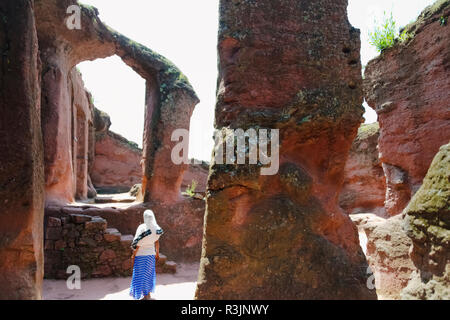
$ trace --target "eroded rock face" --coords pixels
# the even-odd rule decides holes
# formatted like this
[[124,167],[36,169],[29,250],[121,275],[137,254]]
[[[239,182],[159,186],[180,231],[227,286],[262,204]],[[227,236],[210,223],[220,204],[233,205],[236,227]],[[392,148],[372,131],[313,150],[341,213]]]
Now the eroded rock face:
[[44,53],[40,54],[43,62],[42,85],[42,131],[44,136],[46,185],[46,202],[64,204],[79,199],[87,199],[89,190],[88,184],[89,178],[89,163],[92,159],[92,154],[88,154],[91,147],[92,138],[90,134],[93,127],[93,105],[90,100],[90,93],[86,91],[81,74],[74,68],[67,70],[68,66],[53,64],[52,59]]
[[89,150],[93,145],[91,133],[93,126],[93,106],[91,94],[85,88],[81,73],[74,67],[69,74],[69,84],[72,95],[71,99],[72,109],[72,126],[71,131],[72,140],[72,145],[73,187],[76,199],[87,200],[89,191],[89,167],[92,163],[94,155]]
[[349,158],[345,167],[345,175],[344,186],[339,199],[339,204],[348,214],[367,213],[376,213],[377,215],[384,216],[385,182],[384,172],[378,156],[378,147],[379,127],[378,123],[367,125],[362,125],[359,130],[356,138],[350,150]]
[[43,269],[43,231],[44,179],[43,148],[40,127],[40,92],[38,46],[32,0],[5,0],[0,2],[0,64],[0,201],[1,205],[0,214],[0,299],[41,299]]
[[193,182],[196,181],[196,187],[195,192],[202,193],[202,194],[206,193],[208,176],[209,172],[209,164],[205,162],[200,163],[202,164],[193,164],[189,165],[183,177],[183,181],[181,187],[182,191],[185,191],[188,187],[192,187]]
[[[79,209],[77,213],[54,216],[46,215],[45,242],[45,278],[50,279],[67,279],[67,267],[75,265],[81,268],[81,279],[120,276],[124,277],[132,275],[132,253],[131,244],[135,235],[122,235],[116,228],[108,228],[108,223],[104,218],[87,216]],[[176,265],[172,262],[166,263],[168,258],[161,254],[156,266],[156,273],[176,273]],[[77,212],[77,208],[73,208],[73,212]]]
[[[48,192],[47,209],[63,207],[74,199],[74,191],[71,174],[72,170],[69,129],[71,125],[70,107],[71,103],[71,92],[66,84],[69,73],[79,62],[117,55],[146,81],[146,97],[143,148],[143,177],[136,182],[142,182],[142,196],[138,199],[145,201],[143,207],[158,210],[160,225],[173,225],[179,228],[170,233],[174,240],[166,241],[173,244],[166,253],[187,248],[185,256],[199,255],[203,222],[182,211],[178,212],[171,216],[173,208],[192,208],[196,213],[198,208],[204,207],[204,202],[191,206],[189,200],[182,197],[180,189],[187,164],[176,165],[171,158],[172,149],[179,142],[170,140],[175,129],[189,129],[189,123],[194,107],[199,100],[188,80],[173,63],[157,53],[135,42],[107,26],[100,20],[98,10],[92,7],[82,5],[74,0],[36,0],[37,25],[43,70],[43,128],[46,145],[46,166],[54,170],[47,170],[46,175],[47,184],[53,186],[55,193]],[[116,225],[126,225],[133,233],[140,223],[140,219],[126,220],[132,215],[109,208],[102,211],[103,216],[121,212],[110,219]],[[111,123],[108,116],[94,109],[93,125],[88,135],[91,141],[94,135],[92,131],[107,133]],[[79,5],[81,9],[81,29],[68,29],[65,22],[69,16],[66,11],[70,5]],[[92,154],[88,152],[88,173],[94,175],[94,165]],[[94,194],[94,189],[87,187],[88,194]],[[86,183],[89,185],[89,175]]]
[[401,215],[385,219],[372,214],[357,214],[352,216],[352,220],[357,224],[359,229],[365,232],[367,239],[367,251],[366,253],[370,267],[369,273],[373,276],[369,283],[376,287],[378,298],[383,300],[392,299],[397,300],[401,298],[401,291],[406,287],[411,276],[414,270],[414,265],[409,256],[409,250],[412,244],[411,240],[403,229],[404,224]]
[[108,221],[108,227],[117,229],[121,234],[135,234],[137,227],[144,222],[142,220],[143,213],[146,209],[150,209],[154,211],[158,223],[165,231],[164,237],[160,241],[161,249],[169,258],[178,262],[182,261],[187,262],[198,262],[201,254],[203,222],[205,207],[205,201],[191,198],[185,198],[184,200],[172,205],[165,207],[147,203],[136,204],[126,208],[106,207],[101,208],[87,205],[81,207],[73,206],[48,206],[45,210],[46,217],[62,218],[68,215],[79,215],[98,216]]
[[383,163],[387,186],[386,201],[386,211],[391,216],[401,213],[420,186],[431,163],[440,146],[450,140],[450,79],[448,72],[450,65],[450,48],[448,44],[450,40],[449,24],[441,24],[440,17],[450,15],[450,0],[439,0],[433,6],[426,9],[416,22],[406,27],[406,31],[414,36],[405,44],[399,44],[387,50],[379,57],[371,61],[366,68],[364,84],[367,102],[377,112],[380,125],[380,137],[379,141],[380,159]]
[[271,176],[260,175],[261,165],[222,165],[213,159],[208,184],[207,207],[200,274],[196,295],[197,299],[375,299],[375,291],[367,288],[367,263],[358,242],[357,230],[348,217],[338,206],[337,199],[343,183],[345,161],[362,119],[362,99],[359,31],[351,27],[347,19],[347,1],[296,1],[292,0],[232,1],[222,0],[220,7],[219,53],[220,57],[218,99],[216,110],[216,129],[224,131],[231,129],[280,129],[280,166],[278,174]]
[[402,299],[450,299],[450,143],[441,147],[434,159],[420,189],[415,195],[403,213],[405,220],[405,230],[412,241],[413,245],[410,252],[410,256],[416,268],[411,280],[402,293]]
[[112,131],[104,133],[100,133],[96,135],[95,153],[95,159],[93,169],[91,175],[93,184],[98,188],[103,189],[109,189],[127,192],[133,185],[141,183],[143,174],[141,165],[142,155],[142,150],[136,145]]
[[[69,112],[70,96],[66,83],[70,70],[80,62],[117,55],[129,66],[147,81],[146,97],[143,154],[144,164],[144,175],[143,180],[144,200],[165,203],[174,203],[181,200],[180,188],[186,165],[175,165],[171,158],[172,148],[179,142],[171,141],[172,132],[176,129],[188,129],[191,115],[195,106],[199,101],[187,78],[180,72],[178,68],[165,58],[108,27],[101,21],[95,8],[81,5],[75,0],[58,1],[54,0],[36,0],[37,25],[43,70],[43,88],[45,99],[43,99],[43,127],[46,150],[46,168],[53,168],[46,171],[47,185],[51,185],[55,191],[49,202],[67,203],[73,200],[70,172],[70,137],[67,133],[71,121]],[[69,5],[79,5],[81,9],[81,29],[68,29],[65,22],[69,16],[66,12]]]

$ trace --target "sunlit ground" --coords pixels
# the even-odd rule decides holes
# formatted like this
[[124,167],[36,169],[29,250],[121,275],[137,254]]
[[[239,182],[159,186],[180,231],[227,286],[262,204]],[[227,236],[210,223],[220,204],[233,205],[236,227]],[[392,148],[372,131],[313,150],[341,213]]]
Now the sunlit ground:
[[[66,281],[62,280],[44,280],[43,291],[43,296],[44,300],[133,300],[129,295],[129,288],[131,281],[131,277],[126,278],[111,278],[82,280],[80,290],[69,290],[66,285]],[[193,264],[178,264],[177,274],[157,274],[157,284],[155,292],[152,297],[157,300],[193,300],[195,292],[199,266],[198,262]]]

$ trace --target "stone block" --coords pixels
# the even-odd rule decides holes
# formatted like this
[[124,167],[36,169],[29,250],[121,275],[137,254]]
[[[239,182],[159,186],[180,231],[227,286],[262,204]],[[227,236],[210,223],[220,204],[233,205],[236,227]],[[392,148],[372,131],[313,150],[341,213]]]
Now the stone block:
[[48,240],[57,240],[61,238],[62,234],[62,228],[60,227],[48,227],[45,232],[45,239]]
[[61,224],[61,219],[54,217],[48,217],[47,220],[47,227],[61,227],[62,223]]
[[86,215],[78,214],[70,214],[71,221],[76,224],[81,224],[92,220],[92,217]]

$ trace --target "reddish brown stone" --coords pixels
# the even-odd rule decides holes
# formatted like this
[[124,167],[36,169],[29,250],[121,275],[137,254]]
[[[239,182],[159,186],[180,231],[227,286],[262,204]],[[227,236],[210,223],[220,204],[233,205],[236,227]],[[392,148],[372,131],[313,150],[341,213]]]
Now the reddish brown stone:
[[[99,216],[106,220],[109,227],[117,229],[122,234],[129,234],[134,235],[138,226],[143,223],[142,218],[143,212],[147,209],[152,209],[155,213],[159,224],[165,230],[171,230],[171,232],[166,232],[161,239],[161,250],[167,254],[170,258],[176,261],[194,262],[200,260],[202,241],[202,235],[205,207],[205,201],[191,198],[185,198],[185,199],[171,206],[167,206],[156,203],[147,203],[135,205],[130,207],[117,209],[113,208],[99,208],[95,207],[87,208],[83,211],[85,215],[94,216]],[[121,237],[124,247],[129,247],[133,238],[128,239]],[[106,233],[105,238],[112,240]]]
[[62,226],[61,221],[59,218],[52,217],[48,217],[47,222],[47,226],[50,227],[60,227]]
[[416,22],[406,27],[405,31],[413,37],[405,43],[400,43],[387,50],[367,65],[364,84],[366,99],[369,105],[377,112],[380,125],[380,137],[379,141],[380,159],[383,163],[387,183],[386,206],[387,213],[392,216],[401,213],[420,186],[431,163],[440,146],[450,140],[450,79],[448,72],[450,65],[450,48],[448,44],[450,40],[449,24],[441,24],[440,18],[450,16],[450,1],[440,0],[424,11]]
[[62,228],[60,227],[47,227],[45,233],[45,239],[50,240],[57,240],[61,238],[62,232]]
[[205,207],[205,201],[189,198],[183,201],[171,206],[152,205],[148,206],[154,211],[160,226],[167,231],[162,237],[160,243],[161,247],[161,251],[168,255],[168,257],[177,261],[198,262],[201,256],[202,236]]
[[226,131],[231,128],[254,129],[264,128],[280,130],[280,166],[278,174],[271,176],[260,176],[261,167],[256,165],[223,165],[213,162],[210,170],[201,267],[196,295],[199,299],[376,299],[376,292],[367,288],[367,262],[359,245],[357,230],[349,218],[339,207],[337,201],[344,179],[344,168],[350,148],[362,119],[362,88],[359,31],[351,27],[347,17],[347,0],[298,1],[292,0],[229,1],[221,0],[220,10],[218,98],[215,123],[217,129]]
[[196,187],[195,192],[201,193],[205,194],[207,187],[207,183],[209,171],[209,164],[203,161],[202,164],[193,164],[189,165],[183,177],[183,181],[181,187],[182,191],[185,191],[188,187],[192,186],[194,180],[197,184]]
[[[41,58],[48,69],[43,75],[43,93],[45,100],[53,103],[57,100],[59,104],[48,103],[43,105],[43,129],[45,145],[46,183],[47,203],[64,204],[73,201],[75,197],[79,199],[87,199],[88,193],[88,163],[89,141],[89,126],[92,121],[92,106],[87,95],[81,76],[77,71],[64,64],[64,57],[56,57],[43,54]],[[55,64],[54,59],[60,59]],[[70,91],[71,96],[67,95]]]
[[93,183],[97,188],[116,188],[123,189],[128,191],[135,184],[141,183],[143,174],[141,165],[142,155],[142,150],[137,147],[124,138],[114,132],[108,131],[109,132],[97,134],[95,146],[95,160],[91,175]]
[[108,229],[106,229],[106,231],[104,235],[103,236],[105,240],[105,241],[110,242],[114,242],[119,241],[121,240],[121,236],[120,232],[116,229],[112,228]]
[[164,273],[175,274],[177,270],[177,264],[175,262],[171,261],[167,261],[164,265],[163,270]]
[[[41,0],[36,2],[36,13],[39,18],[37,25],[41,55],[45,72],[42,76],[43,80],[43,128],[46,150],[47,203],[66,203],[72,201],[75,195],[85,194],[84,186],[81,190],[74,187],[73,167],[77,164],[71,158],[71,148],[78,153],[86,154],[83,146],[72,146],[71,127],[71,120],[80,113],[70,99],[69,73],[80,62],[115,55],[120,56],[126,64],[132,68],[147,81],[146,98],[146,115],[144,131],[144,177],[143,181],[144,199],[168,202],[174,202],[180,200],[180,186],[186,165],[177,166],[171,160],[171,151],[177,142],[171,141],[171,134],[176,129],[188,129],[190,119],[194,106],[198,103],[198,99],[186,78],[171,62],[147,48],[114,31],[102,23],[95,8],[82,6],[81,30],[69,30],[61,20],[70,4],[78,4],[75,0],[60,2]],[[86,116],[80,126],[76,126],[76,133],[86,141]],[[85,162],[82,163],[82,173],[77,173],[77,181],[85,181]]]
[[400,215],[386,219],[373,215],[360,215],[358,214],[351,217],[359,227],[367,236],[367,255],[370,268],[369,272],[373,277],[369,280],[370,285],[376,286],[377,294],[379,298],[385,300],[400,299],[402,290],[406,287],[414,269],[414,265],[409,256],[409,252],[412,242],[408,237],[403,229],[404,222]]
[[44,245],[44,250],[54,250],[54,241],[50,240],[45,240]]
[[111,275],[112,274],[112,270],[111,270],[110,266],[106,265],[102,265],[98,267],[97,267],[95,271],[92,274],[92,276],[97,277],[107,277]]
[[70,217],[72,222],[74,222],[76,224],[80,224],[91,221],[92,219],[92,217],[90,216],[79,214],[71,214]]
[[124,261],[123,260],[122,266],[122,270],[125,271],[131,271],[132,267],[132,261],[130,257],[129,259],[128,259]]
[[160,254],[159,257],[159,259],[156,264],[158,265],[156,266],[163,266],[167,261],[167,256],[166,256],[162,254]]
[[347,214],[368,213],[374,213],[381,216],[385,215],[384,203],[386,190],[384,172],[378,156],[378,147],[379,127],[378,123],[367,125],[362,125],[359,130],[357,137],[353,143],[345,169],[345,175],[344,186],[340,195],[339,202],[340,206],[345,210]]
[[56,250],[60,250],[66,248],[67,246],[64,240],[57,240],[59,241],[55,241],[54,245],[54,249]]
[[[14,1],[6,0],[1,2],[0,19],[0,44],[2,49],[3,65],[0,81],[1,130],[2,164],[0,173],[2,209],[2,236],[0,256],[0,282],[3,290],[0,297],[13,298],[38,298],[42,277],[42,246],[43,228],[42,205],[45,180],[46,201],[50,211],[57,218],[64,214],[79,214],[83,210],[59,209],[76,198],[85,199],[89,192],[93,194],[89,181],[94,159],[92,151],[94,120],[91,97],[85,90],[80,76],[74,67],[83,61],[117,55],[147,81],[147,98],[144,141],[144,176],[143,187],[145,199],[160,202],[162,207],[183,200],[180,196],[180,187],[185,165],[175,166],[170,159],[171,150],[175,143],[169,140],[174,129],[189,128],[189,118],[198,99],[187,79],[173,64],[163,57],[105,26],[98,17],[98,11],[92,7],[82,6],[82,30],[71,30],[63,23],[67,13],[67,7],[78,2],[74,0],[61,1],[39,0],[24,0]],[[78,248],[82,253],[93,252],[99,238],[94,234],[107,227],[98,220],[85,222],[77,219],[77,226],[64,223],[64,235],[73,238],[82,237],[77,245],[60,252],[55,250],[60,259],[77,258]],[[45,233],[54,240],[62,235],[62,228],[51,224]],[[111,266],[104,265],[97,270],[97,274],[112,274]],[[42,74],[38,73],[38,38]],[[129,237],[122,237],[122,243],[129,249]],[[64,270],[58,270],[53,275],[64,277]],[[189,234],[189,245],[194,246],[193,235]],[[114,217],[117,221],[127,219],[125,215]],[[33,17],[33,7],[37,18],[35,27]],[[39,79],[43,80],[40,97]],[[107,215],[119,210],[106,210]],[[45,144],[42,146],[41,128]],[[57,245],[62,250],[62,242]],[[43,149],[45,166],[44,173]]]
[[41,299],[43,271],[43,203],[44,199],[43,160],[43,148],[40,127],[40,86],[38,50],[33,4],[31,0],[1,0],[0,5],[0,129],[0,286],[0,299]]
[[93,229],[105,231],[107,227],[107,222],[105,219],[98,217],[93,217],[91,221],[86,222],[85,227],[86,225],[86,230],[93,230]]
[[113,250],[107,249],[109,250],[106,250],[100,255],[99,260],[100,263],[103,263],[107,261],[112,260],[116,258],[116,254],[115,253]]
[[404,228],[412,243],[410,255],[415,267],[407,287],[402,292],[402,299],[427,300],[450,300],[450,190],[449,186],[450,178],[450,143],[442,146],[433,161],[421,187],[403,212],[404,220]]
[[135,238],[131,235],[123,235],[123,237],[122,235],[120,239],[122,246],[124,246],[126,248],[130,248],[133,240]]

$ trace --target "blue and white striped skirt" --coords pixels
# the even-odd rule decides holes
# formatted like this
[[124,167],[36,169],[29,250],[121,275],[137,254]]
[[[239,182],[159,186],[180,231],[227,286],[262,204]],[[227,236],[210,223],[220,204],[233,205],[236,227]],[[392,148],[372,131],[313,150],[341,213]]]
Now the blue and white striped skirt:
[[134,299],[138,300],[149,294],[154,292],[156,284],[155,257],[153,254],[148,256],[136,256],[134,264],[132,280],[130,290],[130,294]]

